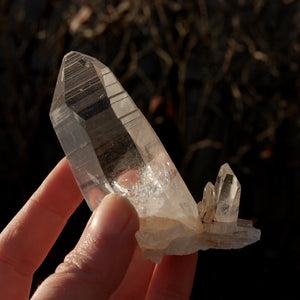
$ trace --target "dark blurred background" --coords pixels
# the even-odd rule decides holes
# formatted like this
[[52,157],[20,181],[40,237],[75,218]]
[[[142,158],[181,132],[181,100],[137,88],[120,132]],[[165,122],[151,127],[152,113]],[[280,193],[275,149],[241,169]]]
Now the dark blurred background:
[[[0,0],[0,123],[0,170],[2,199],[0,203],[0,230],[4,227],[22,206],[63,155],[48,116],[56,79],[63,55],[72,50],[94,56],[109,66],[149,120],[165,145],[196,200],[201,200],[203,188],[207,181],[214,181],[221,164],[228,161],[242,184],[240,217],[251,219],[262,232],[261,241],[239,250],[209,250],[200,252],[192,299],[277,299],[298,299],[300,240],[299,236],[300,170],[300,0],[190,0],[182,1],[168,0],[142,1],[128,0],[115,1],[79,0],[68,1],[42,0]],[[47,276],[73,247],[91,214],[84,202],[71,218],[64,231],[35,276],[33,289]]]

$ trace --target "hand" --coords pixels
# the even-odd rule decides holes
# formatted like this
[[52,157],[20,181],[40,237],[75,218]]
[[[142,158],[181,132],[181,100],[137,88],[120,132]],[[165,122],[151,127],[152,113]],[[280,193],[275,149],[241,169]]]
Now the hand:
[[[129,201],[122,197],[113,194],[105,197],[101,203],[92,215],[77,245],[65,258],[64,262],[58,266],[55,272],[43,282],[34,294],[32,299],[73,299],[188,299],[191,291],[197,259],[197,254],[185,256],[165,256],[160,264],[156,265],[148,260],[143,260],[134,236],[139,226],[137,213]],[[30,199],[3,231],[0,235],[0,299],[28,299],[32,280],[33,274],[45,258],[66,223],[68,219],[82,200],[82,196],[75,182],[65,159],[63,159],[50,174]]]

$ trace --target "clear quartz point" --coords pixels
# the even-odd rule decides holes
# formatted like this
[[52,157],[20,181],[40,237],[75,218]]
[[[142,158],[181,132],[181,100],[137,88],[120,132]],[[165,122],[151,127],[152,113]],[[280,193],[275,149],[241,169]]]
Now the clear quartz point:
[[148,122],[108,67],[92,57],[76,52],[70,52],[63,59],[58,78],[50,112],[51,121],[79,186],[89,206],[93,210],[106,194],[114,192],[125,196],[132,202],[141,218],[148,217],[170,218],[178,221],[191,228],[196,229],[198,216],[197,205],[166,151],[157,136]]
[[203,198],[201,202],[199,202],[198,207],[199,215],[203,222],[205,223],[209,223],[213,221],[215,215],[216,207],[216,196],[215,189],[214,185],[210,182],[208,182],[205,187],[203,193]]
[[90,208],[94,210],[106,194],[116,193],[127,197],[135,207],[140,219],[140,229],[135,235],[144,256],[159,264],[163,255],[183,255],[192,253],[202,249],[217,248],[222,249],[239,248],[254,242],[260,238],[260,231],[252,227],[251,222],[237,219],[241,187],[228,164],[222,165],[215,184],[209,183],[205,187],[202,201],[197,205],[163,146],[148,122],[118,81],[109,68],[94,58],[77,52],[70,52],[63,59],[57,81],[49,116],[78,185]]
[[216,207],[215,220],[219,222],[236,222],[238,218],[239,206],[240,202],[241,190],[241,186],[237,178],[228,164],[229,163],[224,163],[221,167],[218,174],[215,185],[216,195]]

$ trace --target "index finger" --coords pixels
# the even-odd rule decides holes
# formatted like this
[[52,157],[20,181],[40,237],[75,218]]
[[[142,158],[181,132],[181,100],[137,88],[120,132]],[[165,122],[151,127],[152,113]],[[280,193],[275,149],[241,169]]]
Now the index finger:
[[[11,299],[11,293],[19,293],[13,297],[20,300],[29,294],[32,275],[45,258],[70,216],[81,202],[83,198],[78,188],[67,162],[64,157],[58,164],[24,206],[3,231],[0,235],[0,288],[2,299]],[[13,282],[13,287],[8,284]]]

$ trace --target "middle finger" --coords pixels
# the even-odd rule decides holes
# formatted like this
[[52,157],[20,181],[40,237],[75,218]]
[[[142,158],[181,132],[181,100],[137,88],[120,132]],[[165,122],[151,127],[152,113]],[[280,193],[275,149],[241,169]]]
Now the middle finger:
[[143,259],[139,246],[137,246],[134,253],[132,260],[124,278],[118,288],[111,297],[110,300],[114,300],[121,299],[125,300],[144,299],[146,295],[148,288],[149,284],[151,280],[155,265],[152,261]]

